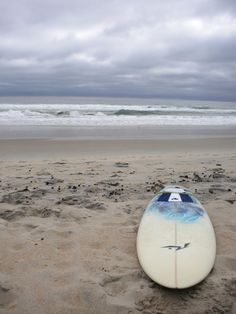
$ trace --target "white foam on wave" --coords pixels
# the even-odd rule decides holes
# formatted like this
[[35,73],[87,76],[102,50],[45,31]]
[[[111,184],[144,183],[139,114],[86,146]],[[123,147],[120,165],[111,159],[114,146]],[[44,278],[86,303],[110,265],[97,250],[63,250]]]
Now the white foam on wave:
[[[10,104],[0,104],[0,125],[53,125],[76,126],[125,126],[164,125],[236,125],[236,110],[229,109],[199,108],[168,106],[155,105],[150,106],[146,105],[120,105],[98,104]],[[127,114],[115,114],[120,111]],[[135,114],[139,112],[142,114]]]
[[26,111],[24,110],[43,112],[52,112],[50,113],[61,111],[79,111],[83,112],[84,111],[105,112],[109,111],[114,112],[121,110],[147,111],[177,112],[202,113],[212,113],[219,114],[223,113],[230,114],[236,114],[236,110],[230,109],[220,109],[204,107],[198,107],[178,106],[170,105],[172,106],[158,105],[122,105],[116,104],[118,105],[102,104],[46,104],[0,104],[0,111],[14,110],[19,111]]

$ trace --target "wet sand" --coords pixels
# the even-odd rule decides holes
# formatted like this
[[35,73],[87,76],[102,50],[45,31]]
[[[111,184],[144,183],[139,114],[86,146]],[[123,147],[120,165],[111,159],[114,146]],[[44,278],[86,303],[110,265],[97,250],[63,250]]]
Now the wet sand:
[[[236,217],[235,213],[236,197],[236,151],[235,138],[223,140],[196,140],[194,144],[187,140],[176,142],[176,140],[164,141],[120,141],[113,144],[104,140],[87,142],[80,141],[12,140],[0,140],[0,218],[0,313],[6,314],[37,313],[130,313],[236,313]],[[140,220],[147,204],[158,190],[165,184],[179,184],[191,189],[202,203],[211,218],[217,238],[217,256],[214,269],[204,281],[196,286],[185,290],[174,290],[166,289],[154,283],[144,274],[138,262],[136,252],[136,236]]]
[[65,158],[69,160],[72,160],[83,157],[88,158],[112,157],[117,156],[116,158],[128,156],[140,156],[153,155],[157,156],[161,154],[174,155],[178,153],[187,154],[190,152],[206,154],[214,152],[236,152],[236,137],[223,137],[221,138],[215,138],[175,139],[172,138],[168,139],[58,139],[32,139],[28,138],[14,139],[0,139],[0,160],[30,160],[57,159]]
[[202,125],[175,125],[131,126],[96,126],[92,127],[74,126],[65,126],[31,125],[0,125],[0,139],[53,139],[57,138],[66,139],[110,139],[114,140],[119,139],[141,139],[145,140],[154,139],[188,139],[211,138],[220,138],[235,137],[236,133],[236,125],[214,125],[210,126]]

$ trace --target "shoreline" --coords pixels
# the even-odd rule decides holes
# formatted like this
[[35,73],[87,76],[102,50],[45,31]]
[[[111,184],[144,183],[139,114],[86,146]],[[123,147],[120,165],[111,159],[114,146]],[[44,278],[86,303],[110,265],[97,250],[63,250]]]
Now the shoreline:
[[202,138],[236,137],[236,125],[207,126],[203,125],[185,125],[187,126],[179,125],[144,126],[97,126],[93,127],[63,126],[54,126],[18,125],[0,125],[0,139],[76,139],[183,139],[187,138],[191,139]]
[[236,153],[236,137],[228,137],[223,138],[173,139],[58,139],[0,139],[0,161],[21,160],[75,159],[85,157],[93,158],[114,156],[117,157],[135,155],[142,155],[146,156],[151,155],[190,154],[202,154],[231,152],[232,153]]

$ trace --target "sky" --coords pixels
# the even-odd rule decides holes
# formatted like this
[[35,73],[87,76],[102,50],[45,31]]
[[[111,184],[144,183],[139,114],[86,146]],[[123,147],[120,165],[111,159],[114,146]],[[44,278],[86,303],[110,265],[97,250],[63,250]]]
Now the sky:
[[29,95],[78,96],[103,96],[148,97],[236,101],[236,0],[222,0],[75,0],[0,0],[0,95],[5,96]]

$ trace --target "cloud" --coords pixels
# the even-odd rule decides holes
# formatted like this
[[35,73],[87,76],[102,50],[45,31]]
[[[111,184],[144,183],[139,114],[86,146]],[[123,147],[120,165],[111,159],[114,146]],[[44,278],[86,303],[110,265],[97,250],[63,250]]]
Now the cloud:
[[0,95],[70,95],[162,97],[172,97],[198,99],[236,100],[236,57],[235,53],[236,43],[236,8],[235,1],[206,0],[170,0],[166,1],[148,0],[144,2],[140,0],[120,1],[89,0],[85,1],[77,0],[11,0],[5,1],[1,0],[0,5],[1,18],[0,25]]

